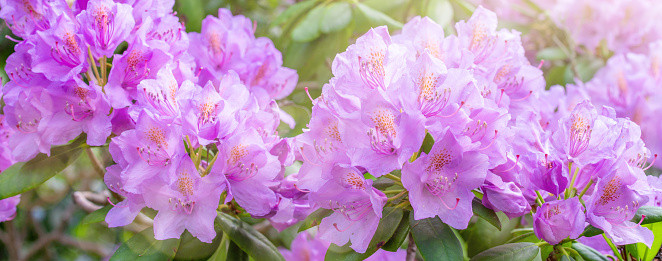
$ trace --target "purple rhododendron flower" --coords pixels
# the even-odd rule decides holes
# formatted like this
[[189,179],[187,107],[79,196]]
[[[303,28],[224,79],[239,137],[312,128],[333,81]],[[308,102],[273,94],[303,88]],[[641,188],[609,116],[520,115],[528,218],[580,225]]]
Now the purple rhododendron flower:
[[137,37],[127,50],[122,54],[115,54],[114,59],[113,66],[110,71],[108,83],[105,87],[112,106],[117,109],[131,105],[131,101],[137,99],[140,91],[137,86],[145,79],[150,79],[159,78],[158,74],[164,66],[171,58],[167,53],[162,50],[150,47],[145,42],[143,38]]
[[110,0],[91,0],[87,2],[87,8],[75,17],[81,25],[82,32],[92,52],[95,57],[108,57],[112,56],[117,46],[129,36],[135,24],[131,6],[126,4],[116,3]]
[[[122,168],[127,166],[121,166],[126,165],[125,161],[108,167],[105,175],[104,176],[104,181],[110,190],[125,198],[124,200],[114,205],[108,212],[105,219],[109,227],[125,226],[131,223],[145,206],[143,195],[134,193],[128,192],[123,189],[124,185],[124,182],[121,177]],[[111,152],[117,153],[115,149],[111,149]],[[117,148],[116,144],[111,146]]]
[[2,0],[0,3],[0,19],[3,19],[7,24],[14,34],[22,38],[26,38],[38,30],[48,30],[51,26],[51,18],[63,15],[68,7],[67,3],[63,0],[50,1],[38,0],[14,1],[16,0]]
[[584,230],[585,216],[583,207],[580,203],[578,198],[574,197],[566,200],[559,200],[550,202],[546,202],[538,208],[535,214],[533,214],[533,223],[534,231],[537,237],[546,241],[551,245],[555,245],[567,238],[575,239],[581,235]]
[[650,247],[654,239],[652,231],[637,224],[630,221],[634,216],[637,210],[641,205],[645,205],[649,199],[641,194],[637,191],[647,191],[648,187],[643,172],[635,167],[631,167],[623,160],[618,160],[607,174],[599,178],[591,196],[586,202],[586,210],[588,222],[592,225],[603,230],[608,237],[616,244],[621,245],[629,244],[637,242],[641,242]]
[[363,253],[367,250],[368,245],[377,228],[380,219],[382,215],[382,210],[387,198],[382,192],[372,187],[372,180],[365,180],[357,168],[336,166],[332,171],[333,179],[329,180],[326,184],[315,193],[311,195],[311,200],[323,208],[331,209],[335,212],[322,220],[319,226],[320,238],[331,242],[337,245],[343,245],[351,241],[351,248],[358,252]]
[[[112,126],[110,120],[111,107],[102,91],[102,88],[93,82],[88,86],[81,79],[75,78],[75,80],[66,82],[49,90],[53,95],[53,99],[59,103],[58,105],[54,104],[55,110],[52,116],[43,121],[42,124],[49,126],[49,130],[42,136],[48,143],[57,144],[63,144],[73,139],[82,132],[87,133],[87,144],[94,146],[104,145],[107,138],[111,133]],[[55,107],[59,105],[60,108]]]
[[467,149],[468,141],[465,137],[456,138],[450,131],[446,131],[444,135],[438,138],[427,156],[423,155],[412,163],[405,164],[402,170],[402,181],[405,188],[409,191],[410,201],[414,210],[414,216],[416,220],[439,216],[443,222],[455,228],[460,229],[466,228],[469,220],[473,215],[471,203],[475,195],[470,191],[479,187],[485,179],[487,172],[487,156]]
[[[5,107],[3,108],[5,115],[7,124],[15,131],[9,140],[8,145],[12,150],[12,154],[15,160],[20,161],[26,161],[33,158],[40,152],[50,155],[50,145],[43,137],[47,127],[40,123],[52,115],[52,98],[43,90],[37,88],[25,89],[15,86],[4,94]],[[12,85],[8,84],[5,88]]]
[[20,200],[20,195],[0,200],[0,223],[2,222],[9,221],[13,220],[16,216],[16,206],[19,204]]
[[174,172],[165,173],[172,182],[164,182],[157,180],[146,185],[144,197],[147,206],[159,211],[154,220],[154,234],[156,239],[161,240],[172,238],[178,238],[186,230],[203,242],[210,243],[216,234],[214,227],[214,220],[217,214],[216,209],[220,200],[220,195],[223,189],[223,183],[210,176],[201,177],[197,169],[190,158],[185,155],[179,161],[179,165]]
[[124,132],[118,137],[113,138],[111,144],[116,144],[118,148],[118,153],[113,155],[116,162],[121,159],[127,162],[122,172],[121,177],[124,181],[124,190],[128,192],[137,193],[143,193],[142,188],[142,183],[160,173],[174,171],[177,162],[181,157],[184,152],[184,147],[182,141],[181,127],[176,125],[169,125],[156,120],[149,112],[143,111],[139,116],[136,124],[136,128]]
[[80,25],[72,18],[65,16],[59,16],[55,25],[50,29],[43,31],[37,31],[36,36],[28,40],[34,41],[35,48],[29,51],[32,56],[32,71],[38,73],[43,73],[50,81],[66,81],[72,78],[78,74],[86,71],[88,66],[86,44],[83,37],[79,31]]
[[281,171],[281,166],[276,156],[271,155],[266,149],[262,139],[254,130],[249,130],[242,133],[238,133],[227,140],[220,142],[219,147],[219,158],[222,162],[217,162],[211,170],[212,175],[216,175],[227,181],[228,193],[227,202],[233,198],[248,212],[253,215],[260,216],[268,214],[278,201],[275,192],[268,187],[277,184],[274,180]]
[[282,254],[286,261],[320,261],[324,260],[327,250],[330,244],[329,242],[322,240],[317,237],[314,237],[307,232],[301,232],[294,239],[291,244],[290,250],[283,248],[279,248],[280,253]]
[[487,207],[494,210],[503,212],[510,218],[521,216],[527,213],[531,210],[531,207],[521,188],[514,181],[503,181],[499,176],[493,175],[488,175],[486,182],[481,188],[484,194],[483,196],[482,203]]

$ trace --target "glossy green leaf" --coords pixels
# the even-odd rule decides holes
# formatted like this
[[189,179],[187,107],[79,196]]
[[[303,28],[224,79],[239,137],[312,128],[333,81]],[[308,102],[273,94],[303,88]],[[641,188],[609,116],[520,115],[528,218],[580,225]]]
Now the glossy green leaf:
[[176,2],[176,8],[182,17],[183,22],[185,22],[187,32],[200,32],[202,20],[205,18],[205,14],[204,1],[194,0],[181,0]]
[[398,251],[404,242],[408,235],[410,230],[409,221],[409,215],[412,214],[408,211],[405,211],[401,220],[392,236],[381,248],[388,251],[394,252]]
[[426,131],[426,134],[423,142],[419,151],[419,155],[418,155],[420,158],[421,152],[428,154],[430,151],[435,142],[434,139],[429,132]]
[[350,22],[352,18],[352,10],[350,4],[346,2],[336,2],[328,5],[325,9],[320,20],[319,28],[322,33],[326,33],[333,32],[340,30],[346,27]]
[[230,241],[229,244],[227,252],[227,256],[226,260],[239,261],[248,261],[249,259],[249,255],[245,252],[236,244],[232,241]]
[[492,210],[484,206],[481,201],[477,198],[474,198],[472,202],[472,207],[474,215],[475,215],[483,219],[491,224],[498,229],[501,230],[501,223],[499,218],[496,213]]
[[514,237],[507,241],[506,243],[514,243],[523,241],[529,237],[534,236],[535,236],[535,233],[533,232],[527,232],[520,235]]
[[591,225],[588,225],[585,229],[582,235],[586,237],[592,237],[604,233],[603,230],[602,230]]
[[558,47],[550,47],[540,50],[536,55],[536,59],[538,60],[553,61],[560,60],[564,60],[568,58],[567,54],[560,48]]
[[181,239],[156,240],[154,237],[153,228],[149,227],[134,236],[122,244],[113,255],[110,260],[112,261],[117,260],[138,260],[142,261],[149,260],[172,260],[176,253]]
[[317,1],[318,0],[308,0],[300,2],[290,6],[284,11],[275,19],[272,21],[270,26],[277,26],[297,18],[307,11],[314,7]]
[[319,5],[312,9],[294,28],[291,33],[292,39],[297,42],[309,42],[319,37],[321,33],[319,27],[321,16],[325,9],[324,5]]
[[652,244],[652,248],[647,248],[649,247],[642,243],[637,243],[638,252],[642,258],[643,261],[652,261],[659,251],[658,249],[662,249],[662,222],[658,222],[660,223],[655,223],[643,225],[645,227],[649,229],[653,232],[654,236],[654,240]]
[[641,224],[643,225],[648,224],[662,222],[662,207],[652,206],[641,206],[637,211],[633,219],[632,218],[632,222],[639,223],[643,214],[645,217]]
[[410,227],[414,240],[419,251],[425,260],[445,260],[452,261],[456,260],[463,261],[463,250],[460,242],[451,228],[437,217],[420,220],[414,220],[414,216],[413,214],[409,216],[410,222]]
[[371,240],[365,253],[358,253],[351,249],[350,246],[351,242],[343,246],[339,246],[332,244],[327,251],[325,256],[325,260],[338,261],[353,261],[364,260],[373,254],[378,250],[391,238],[395,231],[403,216],[403,211],[399,208],[387,207],[389,208],[384,208],[378,227],[372,239]]
[[193,260],[204,259],[208,258],[214,254],[217,250],[219,244],[222,239],[219,224],[215,223],[215,228],[217,235],[211,243],[201,242],[198,238],[194,237],[187,229],[180,237],[180,241],[178,249],[175,258],[180,260],[183,259]]
[[374,27],[385,25],[388,26],[389,30],[394,30],[402,28],[403,24],[395,20],[389,16],[366,5],[357,1],[356,5],[359,12],[366,20],[369,26]]
[[447,26],[452,21],[454,13],[453,8],[449,0],[430,0],[428,1],[422,1],[423,3],[427,2],[427,7],[423,10],[426,10],[425,15],[429,17],[443,27]]
[[506,215],[502,212],[498,212],[497,214],[502,222],[502,229],[501,231],[485,220],[481,218],[477,218],[470,222],[467,228],[459,232],[469,247],[467,250],[470,258],[490,248],[503,244],[514,236],[511,231],[520,225],[520,218],[508,219]]
[[225,234],[253,259],[257,261],[266,260],[284,260],[284,259],[276,247],[263,235],[257,231],[250,225],[227,214],[219,212],[216,220]]
[[570,256],[562,255],[560,259],[562,261],[580,261],[578,260],[577,260],[574,258]]
[[106,216],[108,212],[112,207],[111,205],[107,205],[91,213],[84,217],[81,223],[86,224],[96,223],[104,221]]
[[308,215],[302,222],[302,224],[297,232],[301,232],[318,225],[321,223],[322,219],[332,214],[333,210],[321,208]]
[[52,148],[50,157],[45,154],[40,154],[31,160],[25,163],[17,163],[3,171],[0,176],[0,200],[17,195],[34,188],[51,178],[71,164],[79,157],[82,151],[82,145],[87,141],[84,134],[71,143],[67,145]]
[[643,254],[642,252],[640,256],[636,242],[635,244],[631,244],[625,245],[625,252],[636,260],[641,260],[641,256]]
[[390,187],[395,185],[395,182],[392,180],[387,178],[381,177],[380,177],[373,182],[373,187],[380,190],[386,190]]
[[502,245],[486,250],[475,256],[470,261],[509,261],[513,260],[526,261],[531,261],[537,256],[540,249],[538,246],[533,243],[527,242],[523,242],[519,243],[514,243]]
[[603,255],[593,248],[583,244],[576,242],[572,244],[572,248],[576,250],[582,257],[584,260],[591,261],[610,261],[607,257]]
[[214,253],[208,260],[209,261],[226,261],[227,259],[228,245],[230,240],[228,238],[224,233],[221,233],[217,236],[222,238],[217,249]]

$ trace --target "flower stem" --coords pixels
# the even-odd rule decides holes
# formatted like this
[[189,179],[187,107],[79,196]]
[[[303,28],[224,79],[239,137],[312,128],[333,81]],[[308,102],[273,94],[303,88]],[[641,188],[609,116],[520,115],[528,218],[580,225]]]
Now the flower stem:
[[620,253],[617,248],[613,243],[606,235],[604,232],[602,235],[612,250],[615,255],[618,259],[619,261],[623,261],[623,259]]
[[387,201],[389,202],[394,200],[406,194],[407,192],[408,191],[404,190],[403,191],[396,195],[390,198],[389,197]]
[[565,194],[565,199],[569,199],[567,198],[571,197],[571,193],[574,187],[574,184],[576,179],[576,175],[579,171],[579,168],[575,169],[577,170],[573,172],[572,169],[572,162],[570,162],[569,165],[569,172],[571,176],[571,182],[568,188],[566,189]]
[[581,192],[579,195],[579,199],[581,199],[584,194],[586,193],[590,186],[594,183],[593,179],[591,179]]
[[91,162],[93,167],[98,174],[103,178],[105,173],[103,166],[92,150],[89,146],[86,150],[86,151]]
[[535,192],[540,202],[541,207],[542,205],[542,204],[546,203],[545,202],[542,196],[539,191],[536,190]]
[[107,59],[105,55],[101,59],[100,57],[99,62],[101,69],[101,76],[102,80],[101,83],[100,83],[103,88],[107,82],[107,67],[106,69]]
[[398,177],[390,173],[389,173],[385,175],[385,177],[395,181],[399,183],[401,183],[401,179]]
[[94,58],[91,52],[91,50],[88,46],[88,51],[90,66],[92,67],[90,67],[94,74],[97,80],[97,82],[101,83],[101,80],[98,71],[97,71],[98,69],[95,62]]

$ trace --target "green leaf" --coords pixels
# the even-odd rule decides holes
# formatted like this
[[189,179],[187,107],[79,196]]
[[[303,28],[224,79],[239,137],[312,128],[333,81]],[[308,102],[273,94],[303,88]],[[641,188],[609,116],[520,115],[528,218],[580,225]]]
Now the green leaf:
[[447,260],[451,261],[456,260],[464,261],[463,254],[463,250],[460,242],[451,228],[437,217],[420,220],[415,220],[413,215],[409,215],[410,226],[414,240],[419,251],[425,260]]
[[423,142],[421,147],[419,151],[419,155],[418,155],[420,158],[421,152],[426,152],[424,153],[429,154],[430,151],[435,142],[434,139],[429,132],[426,131],[426,135]]
[[202,20],[205,18],[205,8],[203,7],[204,1],[194,0],[182,0],[176,2],[175,10],[183,16],[182,20],[186,25],[186,32],[200,32]]
[[284,259],[275,246],[263,235],[257,231],[250,225],[227,214],[219,212],[216,219],[219,223],[221,228],[227,236],[252,258],[257,261],[264,260],[284,260]]
[[527,232],[512,238],[505,243],[514,243],[522,241],[527,238],[531,236],[535,236],[535,233],[533,232]]
[[390,187],[395,185],[395,182],[392,180],[387,178],[381,177],[374,181],[372,186],[377,189],[382,190],[386,190]]
[[662,222],[658,222],[660,223],[655,223],[643,225],[645,227],[649,229],[653,232],[654,236],[654,240],[652,244],[652,248],[647,248],[649,247],[642,243],[637,243],[638,252],[641,256],[643,261],[652,261],[659,251],[658,249],[661,249],[662,245]]
[[157,240],[154,238],[153,227],[148,227],[122,244],[113,255],[110,260],[172,260],[176,253],[180,240],[178,239]]
[[342,261],[354,261],[363,260],[374,254],[379,249],[391,238],[403,216],[403,209],[388,207],[383,210],[382,216],[377,229],[365,253],[358,253],[349,247],[351,242],[343,246],[339,246],[332,244],[327,251],[325,256],[325,260]]
[[211,243],[201,242],[198,238],[194,237],[187,229],[180,237],[180,241],[178,249],[176,254],[175,259],[181,260],[182,259],[187,260],[191,260],[206,259],[213,255],[217,251],[220,241],[222,241],[222,236],[220,232],[219,224],[215,224],[215,230],[217,231],[217,235]]
[[222,238],[222,239],[217,249],[214,253],[208,260],[209,261],[226,261],[227,259],[228,245],[230,240],[228,238],[224,233],[220,233],[218,236]]
[[307,0],[295,4],[290,6],[284,11],[275,19],[272,21],[270,26],[277,26],[296,18],[303,14],[305,12],[313,8],[317,1],[315,0]]
[[356,3],[359,13],[366,19],[369,26],[375,27],[385,25],[391,30],[402,29],[403,24],[395,20],[389,16],[366,5],[359,2]]
[[610,259],[603,255],[599,252],[591,247],[588,246],[577,242],[576,242],[572,244],[572,248],[576,250],[584,260],[591,261],[609,261]]
[[600,59],[594,59],[582,57],[577,59],[576,69],[579,75],[580,79],[584,82],[588,82],[593,76],[600,68],[604,67],[604,61]]
[[[634,260],[641,260],[642,257],[641,256],[638,250],[637,244],[635,243],[636,244],[631,244],[625,245],[625,250],[630,256],[634,257]],[[641,254],[643,254],[642,252]]]
[[229,244],[228,249],[227,256],[226,260],[239,261],[248,261],[249,259],[249,255],[245,252],[236,244],[232,241],[230,241]]
[[111,205],[107,205],[91,213],[84,217],[81,223],[86,224],[96,223],[104,221],[106,216],[108,212],[112,207]]
[[632,222],[639,223],[643,214],[646,216],[642,222],[642,225],[654,223],[662,222],[662,207],[652,206],[641,206],[637,211],[633,219],[632,218]]
[[[447,25],[452,21],[454,13],[453,8],[449,0],[429,0],[427,7],[423,9],[426,10],[425,16],[426,15],[439,24],[443,27]],[[421,1],[424,3],[427,1]]]
[[337,31],[342,29],[346,27],[350,22],[352,18],[352,10],[350,4],[346,2],[336,2],[328,5],[325,9],[320,20],[319,28],[322,33],[328,33]]
[[0,176],[0,199],[4,199],[10,197],[20,194],[36,187],[54,176],[63,170],[77,159],[80,155],[82,151],[82,146],[86,140],[86,136],[82,135],[70,144],[53,148],[50,157],[45,154],[40,154],[26,163],[17,163],[3,171]]
[[491,224],[498,229],[501,230],[501,223],[498,216],[497,215],[494,211],[484,206],[481,201],[477,198],[474,198],[472,202],[472,207],[474,215],[475,215],[483,219]]
[[536,55],[536,59],[539,60],[551,61],[564,60],[568,58],[567,54],[560,48],[558,47],[550,47],[539,51]]
[[527,242],[522,242],[520,243],[514,243],[501,245],[487,250],[482,252],[471,259],[471,261],[497,261],[501,260],[506,261],[516,260],[523,261],[528,261],[532,260],[537,256],[540,249],[538,246],[533,243]]
[[398,251],[404,242],[408,235],[410,230],[409,221],[409,217],[407,217],[411,214],[409,211],[405,211],[401,220],[392,236],[381,248],[388,251],[394,252]]
[[332,214],[333,210],[321,208],[308,215],[304,220],[298,231],[299,232],[305,231],[306,230],[312,227],[316,226],[320,224],[322,219]]
[[305,18],[296,25],[292,31],[291,34],[292,39],[297,42],[308,42],[314,40],[320,36],[320,30],[319,26],[321,17],[324,10],[324,5],[319,5],[314,8],[307,14]]
[[572,257],[564,255],[562,255],[560,260],[563,261],[577,261]]
[[585,229],[582,235],[586,237],[592,237],[604,233],[604,231],[591,225],[588,225]]

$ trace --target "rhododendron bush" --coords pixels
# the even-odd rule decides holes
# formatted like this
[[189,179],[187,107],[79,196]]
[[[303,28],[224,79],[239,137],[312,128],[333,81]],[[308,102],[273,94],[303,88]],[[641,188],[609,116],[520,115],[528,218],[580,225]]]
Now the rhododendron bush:
[[653,260],[662,246],[662,183],[658,155],[661,151],[659,91],[662,84],[662,30],[653,18],[662,5],[654,1],[560,1],[548,0],[496,1],[454,0],[406,1],[283,1],[29,0],[0,0],[0,16],[6,26],[4,67],[0,124],[0,255],[5,259],[42,259],[283,260]]

